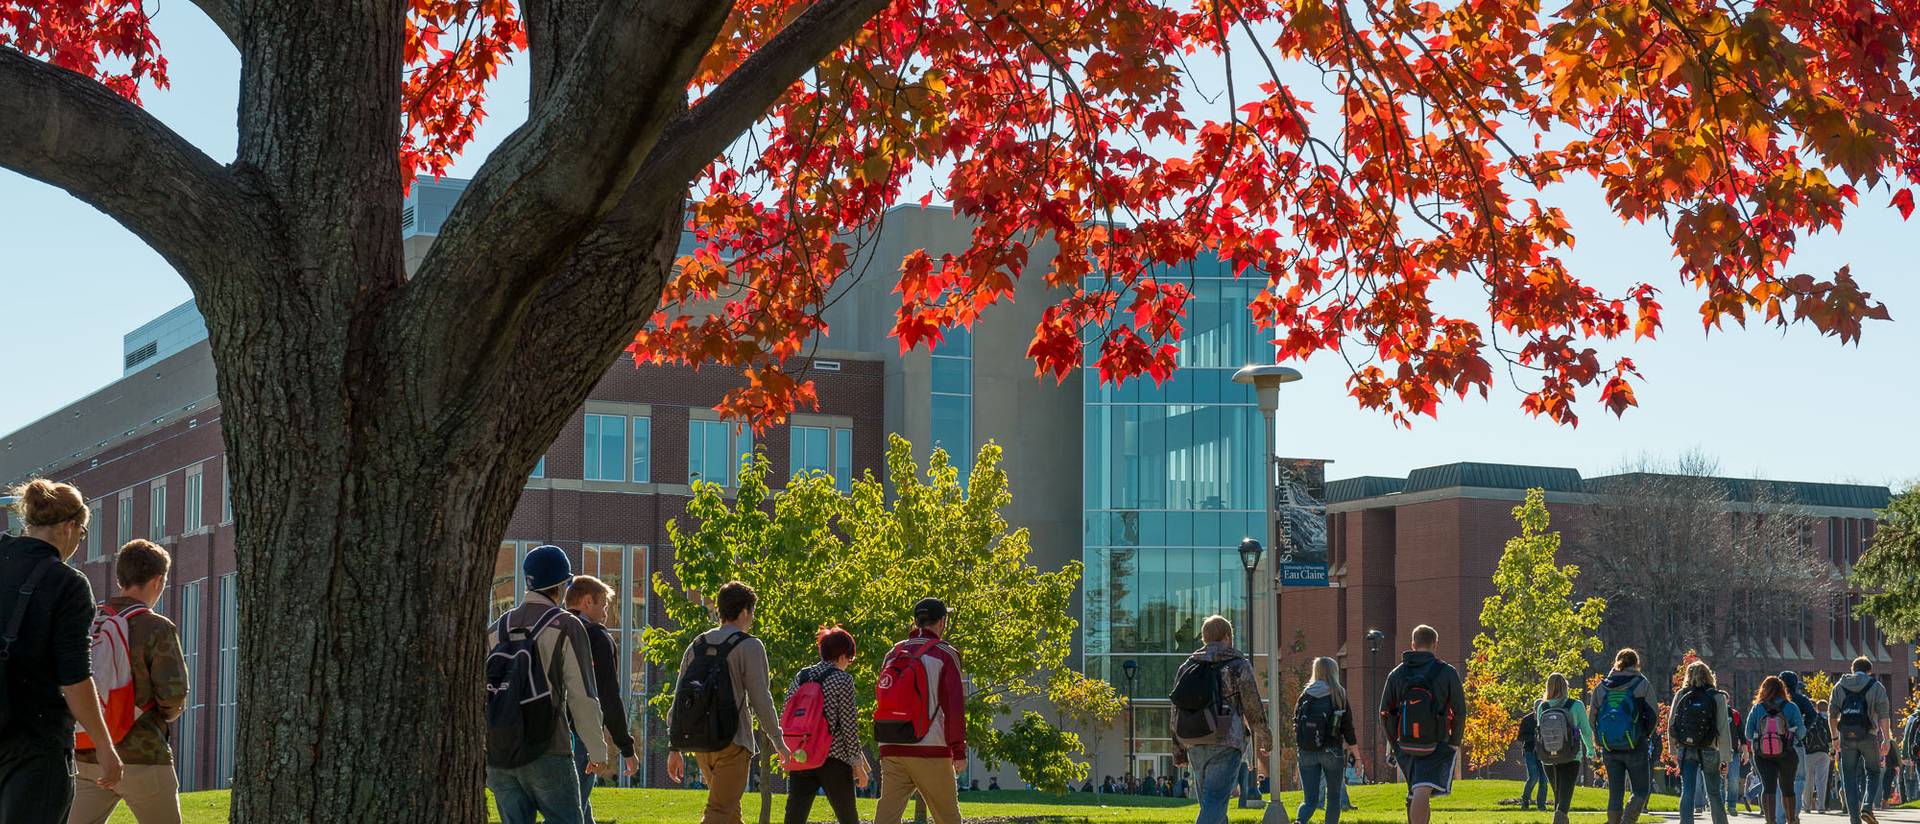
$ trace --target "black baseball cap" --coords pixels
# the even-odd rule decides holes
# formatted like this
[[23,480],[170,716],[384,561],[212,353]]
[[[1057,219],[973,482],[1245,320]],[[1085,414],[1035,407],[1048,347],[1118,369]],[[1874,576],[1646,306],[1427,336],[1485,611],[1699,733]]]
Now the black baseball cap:
[[925,625],[937,622],[949,614],[948,608],[942,600],[932,597],[927,597],[918,601],[913,608],[914,618],[917,624]]

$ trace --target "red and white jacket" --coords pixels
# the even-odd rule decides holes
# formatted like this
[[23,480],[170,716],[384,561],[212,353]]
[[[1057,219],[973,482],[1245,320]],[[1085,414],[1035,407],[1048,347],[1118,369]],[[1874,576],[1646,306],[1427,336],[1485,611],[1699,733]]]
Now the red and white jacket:
[[895,645],[889,655],[903,653],[919,653],[926,644],[932,647],[924,651],[923,661],[932,690],[932,722],[925,737],[915,744],[882,744],[879,749],[881,757],[902,757],[964,759],[967,755],[965,740],[965,692],[959,652],[927,629],[915,628],[908,638]]

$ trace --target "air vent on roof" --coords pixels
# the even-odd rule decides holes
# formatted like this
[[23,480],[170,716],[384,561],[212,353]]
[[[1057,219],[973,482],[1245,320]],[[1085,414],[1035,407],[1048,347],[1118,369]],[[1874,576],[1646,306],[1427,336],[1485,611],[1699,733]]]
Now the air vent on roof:
[[411,205],[407,205],[403,209],[401,217],[403,231],[410,230],[415,226],[415,207]]
[[130,369],[139,364],[154,357],[157,353],[157,342],[149,342],[125,356],[124,367]]
[[841,362],[834,360],[817,360],[813,362],[813,367],[819,371],[832,372],[836,372],[841,371],[842,367]]

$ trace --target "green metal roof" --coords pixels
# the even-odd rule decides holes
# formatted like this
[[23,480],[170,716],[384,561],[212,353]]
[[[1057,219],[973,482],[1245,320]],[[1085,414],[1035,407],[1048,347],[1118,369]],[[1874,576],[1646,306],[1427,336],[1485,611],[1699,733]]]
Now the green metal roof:
[[[1377,476],[1364,476],[1328,481],[1326,502],[1337,503],[1406,493],[1462,487],[1522,490],[1539,487],[1551,492],[1606,494],[1660,476],[1656,473],[1626,473],[1583,479],[1577,470],[1569,468],[1468,462],[1461,462],[1413,470],[1406,479]],[[1770,502],[1852,509],[1882,509],[1889,504],[1892,492],[1885,486],[1730,478],[1711,478],[1724,486],[1729,501],[1749,503]]]
[[1585,490],[1578,470],[1567,468],[1462,462],[1413,470],[1409,475],[1404,491],[1410,492],[1457,487],[1471,487],[1505,489],[1541,488],[1553,492],[1579,492]]
[[1402,491],[1406,485],[1406,480],[1402,478],[1375,476],[1359,476],[1351,478],[1340,479],[1327,482],[1325,490],[1326,503],[1334,503],[1382,496]]
[[[1746,503],[1769,502],[1843,508],[1870,509],[1886,508],[1891,498],[1891,490],[1886,486],[1714,477],[1712,481],[1722,485],[1729,500]],[[1624,473],[1590,479],[1587,483],[1589,492],[1604,493],[1622,486],[1636,484],[1640,479],[1661,477],[1656,473]]]

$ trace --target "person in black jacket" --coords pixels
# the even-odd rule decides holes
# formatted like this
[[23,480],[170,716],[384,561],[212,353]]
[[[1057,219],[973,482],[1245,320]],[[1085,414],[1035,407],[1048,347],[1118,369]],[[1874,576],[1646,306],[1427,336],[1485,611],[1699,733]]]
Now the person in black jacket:
[[1409,786],[1407,806],[1409,824],[1428,824],[1431,815],[1430,798],[1450,793],[1457,752],[1463,739],[1466,705],[1460,674],[1453,666],[1437,658],[1433,651],[1439,639],[1436,629],[1422,624],[1411,633],[1411,649],[1403,653],[1402,661],[1389,675],[1381,696],[1380,715],[1397,764]]
[[1321,790],[1325,788],[1326,824],[1337,824],[1344,806],[1345,754],[1357,742],[1348,697],[1339,681],[1338,663],[1333,658],[1319,657],[1312,662],[1312,678],[1304,687],[1297,701],[1295,713],[1299,769],[1303,792],[1303,804],[1298,808],[1295,820],[1300,824],[1308,824],[1323,798]]
[[[624,705],[617,648],[606,626],[614,590],[594,576],[579,575],[572,578],[565,595],[566,608],[581,619],[585,626],[590,646],[596,696],[601,708],[601,722],[611,743],[618,749],[625,775],[633,775],[637,770],[638,763]],[[576,736],[574,748],[576,767],[581,771],[580,794],[583,821],[593,821],[590,795],[597,781],[586,769],[590,759],[583,743]]]
[[92,679],[89,630],[96,613],[90,583],[82,572],[64,563],[86,538],[90,513],[74,486],[35,479],[8,492],[24,527],[24,536],[0,535],[0,654],[4,669],[4,695],[0,697],[0,821],[9,824],[63,824],[74,799],[74,738],[76,717],[91,739],[102,744],[94,752],[101,774],[95,784],[110,790],[122,779],[123,765],[111,741]]
[[1548,783],[1544,766],[1536,750],[1538,719],[1535,713],[1529,712],[1522,715],[1517,736],[1517,742],[1522,752],[1527,775],[1522,794],[1520,808],[1524,811],[1533,806],[1543,810],[1547,808]]

